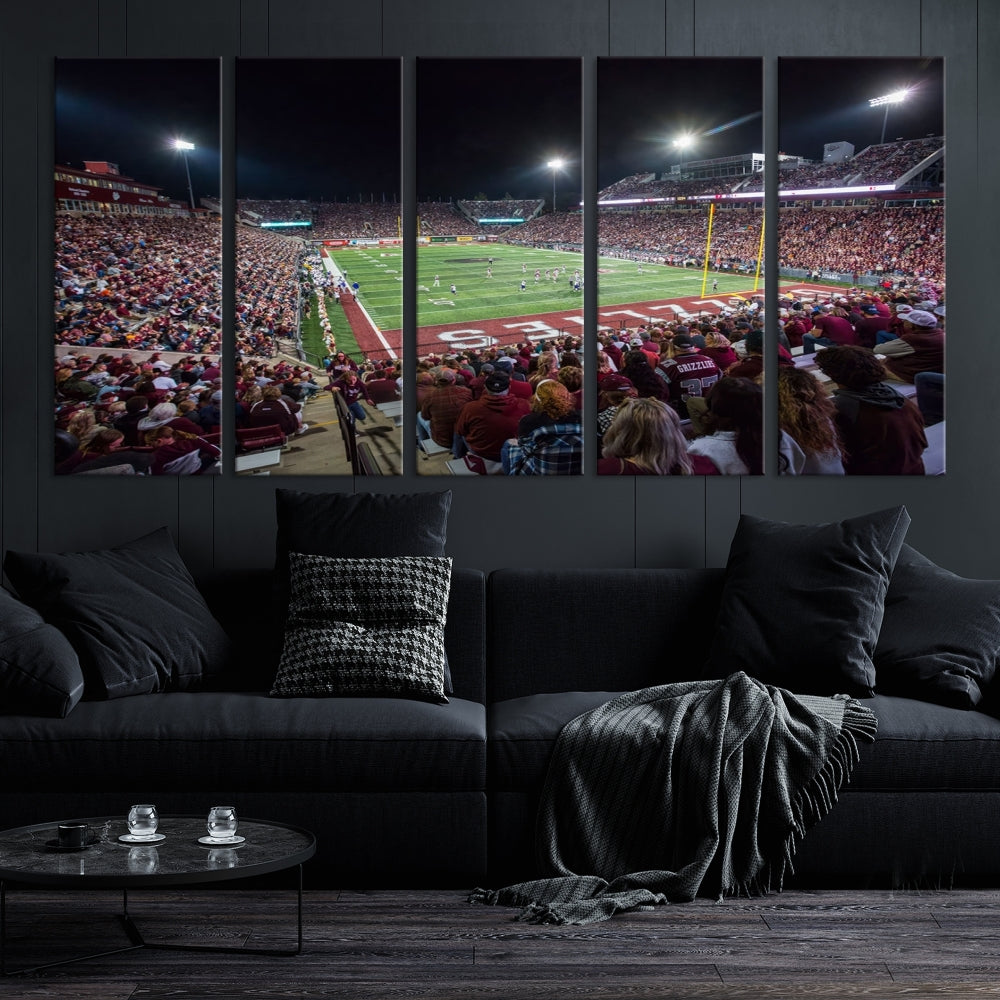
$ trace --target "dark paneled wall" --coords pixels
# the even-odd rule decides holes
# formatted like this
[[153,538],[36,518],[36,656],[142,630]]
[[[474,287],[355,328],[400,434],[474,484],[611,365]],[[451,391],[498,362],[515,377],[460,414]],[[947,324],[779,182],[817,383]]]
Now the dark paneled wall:
[[[765,5],[733,0],[514,0],[494,4],[461,0],[299,0],[294,5],[272,0],[50,0],[1,13],[3,138],[0,512],[3,548],[54,550],[110,545],[167,523],[191,568],[264,566],[272,560],[274,486],[354,491],[454,490],[449,549],[459,564],[489,569],[505,565],[586,566],[721,565],[741,511],[790,521],[826,521],[904,502],[914,517],[908,540],[945,566],[972,576],[1000,576],[999,518],[1000,470],[995,372],[1000,371],[1000,344],[990,290],[996,288],[1000,95],[1000,5],[993,0],[770,0]],[[52,99],[54,57],[223,57],[223,78],[231,80],[234,57],[404,57],[404,81],[413,83],[417,57],[583,56],[586,190],[593,193],[596,148],[592,126],[596,56],[759,56],[765,68],[765,153],[777,154],[775,83],[779,56],[946,56],[946,126],[948,142],[947,260],[949,287],[948,475],[939,479],[675,479],[626,481],[417,478],[412,441],[405,455],[407,475],[393,480],[257,478],[122,480],[56,479],[50,472]],[[415,194],[413,103],[404,105],[403,197]],[[411,271],[404,282],[407,354],[413,355],[415,301]],[[232,100],[223,105],[223,152],[233,154]],[[585,259],[587,288],[596,288],[596,250],[592,244]],[[232,174],[223,177],[222,196],[232,199]],[[585,315],[596,320],[596,305],[589,299]],[[413,211],[403,222],[414,233]]]

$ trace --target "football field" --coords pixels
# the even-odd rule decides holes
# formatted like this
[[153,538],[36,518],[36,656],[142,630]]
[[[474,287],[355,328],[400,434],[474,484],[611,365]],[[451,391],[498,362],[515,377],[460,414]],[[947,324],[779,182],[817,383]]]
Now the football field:
[[[528,335],[534,340],[583,329],[583,290],[574,287],[583,262],[581,254],[488,243],[470,243],[421,246],[417,251],[417,300],[418,348],[421,353],[516,342]],[[715,313],[735,299],[753,295],[754,275],[709,272],[704,299],[702,295],[703,276],[700,268],[680,268],[609,258],[599,258],[599,322],[613,328],[661,316],[665,319],[690,316],[701,301],[705,310]],[[402,248],[359,247],[338,249],[330,256],[352,285],[357,281],[359,302],[377,330],[362,348],[371,356],[400,353],[402,317]]]

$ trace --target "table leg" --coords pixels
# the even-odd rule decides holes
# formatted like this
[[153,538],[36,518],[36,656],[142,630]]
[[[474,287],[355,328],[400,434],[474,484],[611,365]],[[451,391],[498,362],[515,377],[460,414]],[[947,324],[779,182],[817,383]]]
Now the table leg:
[[218,953],[288,957],[300,955],[303,949],[303,866],[299,863],[297,882],[297,945],[295,949],[278,949],[207,945],[199,945],[164,943],[145,940],[138,928],[127,911],[127,895],[123,902],[123,913],[118,917],[136,947],[145,947],[149,949]]
[[142,948],[162,950],[178,950],[200,952],[215,952],[289,957],[301,954],[303,947],[303,865],[299,863],[297,882],[297,946],[294,950],[175,944],[146,942],[128,911],[128,890],[123,888],[122,912],[117,916],[131,943],[123,947],[8,972],[6,968],[6,882],[0,880],[0,976],[5,977],[28,974],[55,967],[93,959],[106,957]]
[[130,935],[132,943],[126,946],[101,952],[70,958],[26,968],[8,971],[6,967],[6,882],[0,880],[0,976],[7,977],[29,974],[47,969],[93,959],[115,955],[134,950],[143,946]]

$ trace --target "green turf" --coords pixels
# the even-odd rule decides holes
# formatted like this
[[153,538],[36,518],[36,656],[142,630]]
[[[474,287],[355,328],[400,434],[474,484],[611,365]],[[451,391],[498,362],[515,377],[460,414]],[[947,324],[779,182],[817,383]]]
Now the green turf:
[[[302,345],[311,363],[319,363],[327,353],[326,337],[320,322],[316,294],[311,296],[312,307],[309,318],[303,318],[301,326]],[[327,316],[331,324],[331,331],[338,349],[344,351],[348,356],[357,361],[362,359],[362,353],[342,309],[331,303],[327,307]]]
[[[584,297],[570,288],[570,277],[584,264],[581,254],[490,244],[473,243],[436,245],[417,249],[417,299],[418,325],[424,326],[582,309]],[[360,300],[381,330],[401,329],[402,249],[367,247],[336,250],[332,256],[340,270],[346,270],[349,282],[358,282]],[[608,258],[600,258],[600,307],[702,295],[702,270],[644,264],[640,275],[634,262]],[[747,293],[753,286],[753,276],[709,273],[705,298]],[[544,269],[566,266],[558,281],[545,281]],[[492,278],[486,277],[489,256],[494,258]],[[536,268],[543,272],[539,283],[533,279]],[[720,286],[714,294],[710,286],[717,277]],[[519,290],[522,279],[527,283],[524,291]],[[438,287],[434,285],[435,274],[441,279]],[[452,282],[458,293],[449,292]]]

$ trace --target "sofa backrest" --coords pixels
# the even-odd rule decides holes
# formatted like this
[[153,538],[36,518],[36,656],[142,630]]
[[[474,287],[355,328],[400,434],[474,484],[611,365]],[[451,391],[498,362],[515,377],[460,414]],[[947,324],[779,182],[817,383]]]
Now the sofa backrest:
[[[240,571],[221,571],[199,578],[197,583],[213,614],[234,640],[237,667],[226,686],[246,690],[269,690],[274,678],[282,647],[283,623],[276,621],[274,613],[273,574],[270,569]],[[446,627],[446,645],[454,693],[457,697],[480,702],[484,701],[485,574],[481,570],[457,568],[453,570]]]
[[574,570],[504,569],[491,572],[487,586],[488,616],[486,685],[487,701],[493,702],[540,693],[567,691],[623,691],[699,677],[711,640],[724,580],[723,569],[578,569]]

